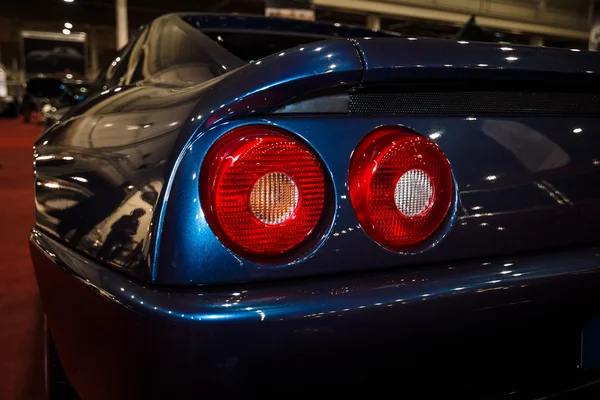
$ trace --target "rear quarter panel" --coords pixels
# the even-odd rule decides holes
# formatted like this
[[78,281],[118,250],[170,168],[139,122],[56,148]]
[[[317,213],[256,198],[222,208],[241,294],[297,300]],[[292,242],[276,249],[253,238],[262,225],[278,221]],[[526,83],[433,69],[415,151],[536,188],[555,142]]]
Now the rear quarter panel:
[[[219,125],[197,137],[186,150],[173,182],[163,228],[157,268],[157,281],[168,284],[193,284],[261,280],[387,268],[488,256],[512,254],[596,242],[600,236],[595,228],[600,218],[600,189],[594,184],[600,177],[600,138],[596,118],[509,117],[363,117],[314,115],[310,116],[277,116],[242,120]],[[220,244],[205,221],[197,181],[204,155],[214,141],[229,130],[242,124],[272,124],[288,130],[309,143],[324,161],[334,184],[335,194],[331,224],[314,250],[300,258],[286,263],[259,264],[240,259]],[[381,247],[367,236],[358,223],[349,199],[347,184],[350,158],[356,145],[369,132],[382,125],[401,125],[427,136],[438,144],[448,157],[455,176],[457,196],[449,223],[438,234],[439,241],[433,240],[409,253],[392,252]]]
[[[172,183],[183,153],[197,137],[202,136],[206,130],[224,120],[266,114],[283,102],[309,92],[358,83],[362,70],[357,50],[350,41],[341,39],[314,43],[269,57],[207,82],[189,87],[144,84],[123,86],[108,89],[87,100],[62,121],[54,126],[37,141],[34,152],[37,227],[95,258],[103,258],[106,263],[147,281],[156,280],[157,246],[161,237],[161,223],[172,218],[163,211],[169,201],[187,207],[179,198],[170,196]],[[122,250],[116,258],[100,254],[114,223],[122,217],[130,215],[136,208],[144,211],[131,243],[123,244],[123,237],[119,239]]]

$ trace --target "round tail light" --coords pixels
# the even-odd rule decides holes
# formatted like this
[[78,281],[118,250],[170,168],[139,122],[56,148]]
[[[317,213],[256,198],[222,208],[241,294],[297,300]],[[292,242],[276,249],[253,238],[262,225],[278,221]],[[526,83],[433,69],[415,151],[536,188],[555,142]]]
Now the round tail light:
[[278,256],[298,248],[313,232],[322,216],[325,202],[325,176],[321,165],[316,157],[307,147],[287,133],[272,127],[254,125],[235,129],[218,140],[209,151],[202,168],[201,191],[203,206],[210,209],[205,214],[209,223],[221,241],[234,251],[246,255],[268,257]]
[[452,202],[453,193],[453,178],[448,160],[436,144],[425,138],[400,127],[386,127],[375,130],[362,140],[353,153],[349,174],[349,192],[351,201],[361,225],[368,234],[383,246],[396,250],[404,250],[429,238],[440,226],[445,219]]

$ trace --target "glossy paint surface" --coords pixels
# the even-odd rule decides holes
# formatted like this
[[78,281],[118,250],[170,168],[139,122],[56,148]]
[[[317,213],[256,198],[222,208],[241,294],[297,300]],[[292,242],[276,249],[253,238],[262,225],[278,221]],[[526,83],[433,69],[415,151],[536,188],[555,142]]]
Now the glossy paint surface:
[[[549,393],[555,385],[570,385],[592,377],[579,370],[580,328],[597,310],[591,305],[598,300],[597,286],[600,282],[598,249],[591,247],[529,256],[488,258],[459,263],[401,269],[380,273],[321,279],[186,290],[148,287],[135,282],[63,246],[37,231],[31,236],[36,272],[55,341],[69,378],[84,399],[125,398],[134,394],[158,398],[165,396],[219,395],[228,398],[250,397],[273,398],[285,394],[309,394],[321,385],[334,386],[339,394],[350,394],[356,390],[382,394],[401,383],[403,390],[425,394],[438,391],[466,398],[495,394]],[[527,392],[539,385],[543,392]],[[439,385],[426,384],[434,378]]]
[[597,53],[574,50],[539,47],[506,45],[409,37],[401,38],[368,38],[357,39],[357,43],[364,61],[366,70],[362,82],[366,84],[389,83],[397,81],[410,81],[415,83],[422,79],[433,81],[454,80],[473,82],[480,78],[488,80],[492,79],[515,83],[519,82],[527,84],[529,80],[542,81],[552,73],[554,77],[562,79],[552,81],[553,85],[569,86],[573,81],[562,81],[566,79],[578,81],[598,82],[596,75],[600,74],[599,57]]
[[[313,394],[325,385],[343,397],[369,390],[365,398],[389,396],[389,390],[424,393],[439,391],[462,398],[511,393],[538,394],[534,387],[569,386],[598,377],[579,371],[581,326],[598,313],[600,192],[600,135],[597,116],[570,115],[566,117],[481,114],[446,117],[356,117],[339,113],[287,114],[271,112],[298,99],[345,94],[353,87],[407,82],[460,81],[471,78],[521,82],[551,76],[572,90],[594,91],[596,55],[416,39],[336,39],[293,48],[244,66],[214,62],[224,57],[209,57],[211,73],[202,75],[183,60],[154,70],[162,53],[151,53],[161,28],[151,24],[115,60],[114,70],[106,69],[102,89],[39,139],[34,150],[37,225],[31,237],[33,259],[48,321],[67,375],[83,399],[158,398],[278,398]],[[248,124],[266,124],[290,131],[319,155],[331,180],[331,206],[312,245],[292,258],[269,262],[249,262],[230,253],[207,225],[198,182],[205,155],[215,141],[231,129]],[[451,211],[436,237],[404,253],[385,250],[363,232],[350,203],[347,184],[350,159],[357,144],[369,131],[384,125],[408,127],[436,142],[448,158],[456,184]],[[183,30],[187,39],[196,37],[192,25],[170,24],[170,16],[163,25]],[[185,55],[190,48],[184,45],[172,54]],[[210,27],[217,19],[199,19]]]
[[[518,287],[543,280],[587,274],[594,277],[600,272],[600,250],[595,247],[573,249],[545,254],[506,257],[482,258],[468,262],[436,264],[435,269],[425,266],[408,268],[370,274],[362,274],[304,281],[220,286],[183,291],[177,288],[154,287],[140,284],[104,267],[100,263],[81,256],[42,233],[34,230],[31,237],[32,243],[47,257],[77,279],[83,280],[96,289],[102,289],[106,298],[146,314],[158,315],[175,320],[192,321],[223,320],[252,320],[257,321],[316,317],[321,312],[333,313],[368,311],[392,304],[399,307],[418,301],[436,301],[448,297],[458,298],[478,294],[484,299],[488,291]],[[497,297],[498,306],[508,305],[513,299],[509,295]],[[485,302],[475,302],[471,307],[480,308]]]
[[[292,98],[333,88],[345,88],[361,83],[362,63],[353,43],[343,39],[314,43],[277,54],[207,82],[184,89],[150,85],[120,86],[104,92],[84,103],[73,116],[43,135],[36,147],[36,190],[39,226],[91,255],[144,279],[172,285],[191,285],[275,279],[404,266],[437,261],[504,254],[596,242],[600,237],[597,233],[600,194],[590,182],[598,179],[600,148],[595,118],[514,117],[472,116],[445,118],[410,117],[286,116],[269,116],[270,111]],[[292,257],[267,263],[249,262],[231,254],[217,239],[206,223],[199,199],[198,180],[201,165],[208,148],[221,135],[235,127],[253,123],[274,124],[299,136],[318,152],[331,174],[334,192],[331,222],[325,222],[317,243]],[[448,221],[436,236],[446,236],[437,247],[429,241],[405,254],[385,250],[363,233],[348,199],[347,174],[350,157],[356,145],[366,134],[381,125],[404,125],[436,141],[447,155],[455,175],[457,194]],[[395,60],[382,58],[389,43],[397,43],[399,50],[418,41],[408,39],[368,39],[358,42],[367,66],[362,81],[369,81],[369,71],[387,74],[378,65]],[[425,41],[421,56],[430,68],[443,58],[440,41]],[[545,56],[525,49],[518,55],[527,59],[527,67],[546,70]],[[471,53],[448,53],[455,65],[472,68]],[[478,45],[484,55],[509,52],[498,46]],[[585,66],[574,63],[569,70],[565,64],[560,71],[573,74]],[[455,64],[460,55],[463,64]]]
[[[339,40],[312,44],[264,59],[204,84],[181,88],[150,84],[121,86],[103,92],[85,102],[71,115],[39,138],[34,151],[36,176],[37,225],[86,252],[145,280],[151,280],[155,271],[156,243],[162,222],[160,214],[169,197],[169,189],[182,149],[187,147],[193,134],[226,118],[266,113],[287,99],[310,91],[357,83],[360,77],[361,65],[355,47],[348,40]],[[301,60],[314,66],[309,71]]]
[[[278,116],[265,119],[251,119],[223,124],[205,133],[193,143],[183,157],[171,190],[172,201],[167,206],[157,270],[157,281],[167,284],[218,283],[295,277],[358,270],[387,268],[476,257],[507,254],[597,242],[600,236],[596,228],[600,215],[600,190],[591,183],[600,180],[600,135],[595,118],[554,118],[462,117],[442,118],[410,117]],[[335,186],[335,215],[330,231],[324,236],[321,247],[296,261],[262,265],[237,258],[219,243],[204,219],[205,210],[200,205],[197,177],[205,153],[215,139],[235,127],[247,123],[272,124],[294,133],[311,145],[327,165]],[[363,136],[377,126],[402,125],[427,136],[438,144],[447,157],[454,173],[459,202],[451,229],[439,243],[417,248],[409,254],[386,250],[366,235],[358,222],[350,201],[347,184],[350,155]]]
[[[36,208],[38,225],[76,247],[143,278],[151,276],[147,258],[152,238],[152,217],[166,178],[165,164],[171,153],[171,148],[195,101],[184,93],[171,93],[168,89],[131,87],[105,94],[106,100],[89,102],[78,117],[68,119],[52,129],[37,142],[34,153]],[[110,106],[127,110],[122,113],[113,113]],[[112,246],[121,246],[121,250],[111,251]]]
[[177,15],[166,15],[156,19],[146,26],[140,28],[135,36],[103,70],[89,90],[91,95],[99,93],[117,87],[141,83],[181,88],[199,84],[243,66],[244,62],[190,25]]
[[[154,271],[158,282],[181,285],[285,278],[347,271],[395,267],[428,262],[543,249],[598,241],[600,237],[596,232],[600,195],[589,183],[598,179],[598,135],[595,118],[572,117],[568,118],[470,115],[456,118],[371,117],[317,116],[278,116],[232,121],[204,132],[212,121],[200,127],[196,137],[192,136],[174,178],[172,191],[185,205],[173,205],[167,209],[162,239]],[[204,221],[194,180],[205,153],[216,138],[233,128],[248,123],[274,124],[300,136],[319,153],[332,174],[336,194],[335,216],[331,229],[322,239],[322,246],[309,254],[300,255],[297,259],[262,265],[236,258],[226,249],[217,245],[216,239]],[[346,187],[350,155],[364,135],[381,125],[404,125],[436,141],[449,158],[456,179],[458,211],[450,233],[434,248],[426,244],[410,255],[385,251],[363,233],[349,204]],[[489,76],[502,68],[491,55],[511,53],[525,62],[511,72],[515,77],[528,71],[542,77],[544,72],[561,72],[578,82],[583,77],[591,80],[595,74],[584,73],[598,55],[584,55],[580,61],[576,52],[555,50],[535,51],[525,48],[505,48],[495,45],[475,45],[468,51],[457,51],[467,44],[425,40],[421,47],[414,47],[418,41],[407,39],[358,39],[358,45],[366,67],[361,83],[378,82],[373,76],[393,79],[387,72],[403,71],[403,48],[414,46],[413,56],[425,60],[415,68],[424,71],[422,77],[436,77],[436,65],[443,60],[450,62],[465,76],[473,75],[475,53],[489,58],[487,66],[482,66]],[[549,60],[559,56],[569,59],[572,54],[574,61],[549,68]]]

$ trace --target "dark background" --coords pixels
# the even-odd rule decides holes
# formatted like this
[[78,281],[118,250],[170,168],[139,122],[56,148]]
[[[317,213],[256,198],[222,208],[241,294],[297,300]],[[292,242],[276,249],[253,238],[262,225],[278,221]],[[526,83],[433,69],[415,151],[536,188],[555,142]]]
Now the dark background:
[[[71,73],[75,75],[85,75],[85,48],[83,42],[66,41],[32,38],[23,38],[23,45],[25,61],[25,69],[27,74],[48,74],[64,72],[65,73]],[[69,48],[77,52],[80,58],[58,57],[52,53],[54,48]],[[37,57],[33,58],[29,56],[33,53],[32,52],[38,53],[43,52],[51,56],[46,58]]]
[[273,8],[301,9],[311,9],[311,0],[265,0],[266,7]]

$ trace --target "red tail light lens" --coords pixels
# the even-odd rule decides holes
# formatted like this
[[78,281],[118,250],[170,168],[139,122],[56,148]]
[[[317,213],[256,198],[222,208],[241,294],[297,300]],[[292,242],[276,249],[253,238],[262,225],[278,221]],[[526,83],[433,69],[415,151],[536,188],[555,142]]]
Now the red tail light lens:
[[207,219],[220,239],[234,251],[255,256],[271,257],[283,254],[297,248],[314,230],[323,212],[325,201],[325,177],[320,163],[309,149],[290,135],[275,128],[264,126],[249,126],[236,129],[218,140],[208,153],[202,169],[203,190],[201,194],[204,207],[211,209],[206,214]]
[[367,136],[357,147],[352,157],[349,174],[350,198],[358,218],[365,231],[379,243],[389,248],[400,250],[422,242],[434,233],[444,220],[452,203],[453,180],[450,166],[445,156],[436,144],[403,128],[395,127],[379,128]]

